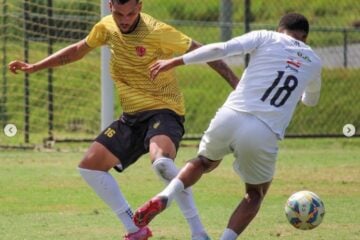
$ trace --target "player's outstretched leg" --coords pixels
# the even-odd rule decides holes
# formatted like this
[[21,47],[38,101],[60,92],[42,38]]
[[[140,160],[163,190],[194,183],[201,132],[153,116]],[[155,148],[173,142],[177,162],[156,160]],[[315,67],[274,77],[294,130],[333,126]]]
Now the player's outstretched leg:
[[136,232],[134,233],[130,233],[124,236],[124,240],[148,240],[151,236],[152,238],[152,233],[150,229],[146,226],[141,228]]
[[165,209],[167,205],[168,199],[167,197],[159,196],[155,196],[138,209],[135,213],[133,218],[135,225],[139,227],[143,227],[149,224],[153,218]]

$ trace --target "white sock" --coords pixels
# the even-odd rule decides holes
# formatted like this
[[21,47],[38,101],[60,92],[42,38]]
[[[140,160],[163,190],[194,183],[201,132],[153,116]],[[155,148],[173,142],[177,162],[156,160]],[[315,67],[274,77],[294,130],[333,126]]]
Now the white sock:
[[132,218],[133,214],[131,209],[124,197],[116,181],[110,173],[102,171],[91,170],[82,168],[78,168],[78,170],[81,175],[88,184],[97,194],[113,211],[117,216],[121,222],[122,222],[128,233],[132,233],[138,231],[139,229],[133,222]]
[[[181,180],[177,178],[173,178],[173,179],[166,187],[163,191],[156,195],[161,196],[165,196],[168,198],[167,207],[169,206],[174,199],[177,194],[183,191],[184,191],[184,185]],[[186,220],[189,222],[189,225],[194,227],[194,229],[203,229],[203,226],[199,218],[200,217],[195,216]]]
[[170,183],[166,186],[164,190],[158,194],[156,195],[161,196],[166,196],[168,199],[167,206],[169,206],[174,199],[176,195],[184,190],[184,185],[181,180],[177,178],[173,178]]
[[223,233],[220,239],[221,240],[236,240],[238,236],[238,234],[231,229],[227,228],[226,228]]
[[[153,164],[153,167],[158,176],[167,184],[171,183],[164,191],[165,196],[169,197],[168,206],[172,200],[175,199],[188,223],[191,229],[192,235],[197,235],[202,234],[206,232],[200,220],[194,201],[192,192],[190,188],[184,189],[184,186],[180,180],[175,178],[179,171],[174,163],[172,159],[163,157],[155,160]],[[170,180],[175,179],[172,181]]]

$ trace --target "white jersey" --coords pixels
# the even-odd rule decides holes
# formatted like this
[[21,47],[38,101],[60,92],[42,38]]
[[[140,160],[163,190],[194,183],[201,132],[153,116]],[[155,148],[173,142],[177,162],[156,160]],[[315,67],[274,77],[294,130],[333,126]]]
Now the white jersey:
[[306,101],[306,95],[311,96],[314,92],[317,99],[314,104],[316,104],[321,85],[321,62],[319,58],[308,45],[285,34],[272,31],[261,30],[251,32],[232,39],[227,42],[214,44],[197,52],[191,52],[185,55],[183,59],[186,64],[191,63],[203,62],[205,60],[212,60],[234,55],[248,53],[250,54],[250,61],[237,87],[229,96],[224,105],[235,110],[250,113],[254,115],[270,127],[270,129],[282,139],[291,119],[297,104],[303,95],[303,102],[312,105],[310,101]]

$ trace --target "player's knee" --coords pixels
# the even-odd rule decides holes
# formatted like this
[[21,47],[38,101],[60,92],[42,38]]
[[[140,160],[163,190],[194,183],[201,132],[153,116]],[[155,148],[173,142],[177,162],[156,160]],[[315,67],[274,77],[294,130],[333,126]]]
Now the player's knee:
[[246,192],[246,193],[249,199],[253,201],[261,201],[263,199],[264,195],[262,189],[251,189]]
[[112,168],[120,163],[118,159],[114,156],[110,154],[108,150],[104,148],[100,148],[92,146],[85,155],[78,165],[79,168],[87,169],[89,170],[108,171]]
[[157,160],[163,158],[167,158],[173,160],[174,158],[173,154],[168,153],[161,150],[157,150],[156,152],[150,153],[150,159],[152,164]]
[[254,211],[258,212],[257,211],[261,204],[264,198],[264,192],[262,188],[255,188],[251,189],[248,189],[246,192],[245,198],[248,203],[254,207]]
[[249,189],[251,190],[247,190],[245,197],[246,198],[244,198],[247,204],[246,210],[247,211],[242,214],[246,215],[246,218],[253,218],[258,212],[260,208],[264,196],[261,191],[260,191],[257,189]]
[[150,139],[149,148],[149,153],[151,161],[153,164],[157,159],[162,158],[167,158],[174,159],[176,155],[176,148],[174,144],[171,139],[167,136],[163,135],[158,135],[156,136],[155,136]]
[[205,174],[206,173],[211,172],[213,170],[219,165],[220,161],[214,161],[210,160],[207,158],[203,156],[199,156],[193,161],[197,161],[201,166]]
[[90,168],[92,164],[91,165],[92,160],[90,155],[89,157],[89,154],[86,154],[79,163],[78,166],[79,168],[88,169]]

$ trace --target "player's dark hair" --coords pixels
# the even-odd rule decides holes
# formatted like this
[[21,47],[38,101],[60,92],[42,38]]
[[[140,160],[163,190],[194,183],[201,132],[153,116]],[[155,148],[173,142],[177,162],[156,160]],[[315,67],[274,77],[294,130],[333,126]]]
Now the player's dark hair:
[[[120,4],[124,4],[130,1],[131,0],[111,0],[113,4],[115,1],[115,3]],[[140,0],[136,0],[136,1],[138,4]]]
[[288,13],[281,18],[278,27],[280,29],[285,29],[295,31],[304,31],[308,36],[309,30],[309,23],[305,16],[302,15],[297,13]]

